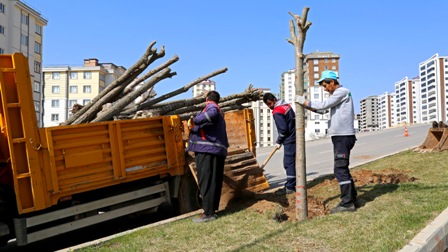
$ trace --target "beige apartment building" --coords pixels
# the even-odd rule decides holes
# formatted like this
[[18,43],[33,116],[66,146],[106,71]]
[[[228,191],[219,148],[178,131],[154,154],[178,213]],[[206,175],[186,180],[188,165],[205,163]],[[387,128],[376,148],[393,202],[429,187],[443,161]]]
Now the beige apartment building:
[[43,123],[45,127],[58,125],[66,120],[72,115],[71,110],[75,104],[85,105],[98,95],[105,87],[114,81],[125,72],[126,68],[110,63],[99,63],[97,59],[94,58],[90,59],[84,59],[84,66],[56,66],[43,68],[44,84],[44,103],[43,107],[45,112],[43,118]]
[[12,0],[0,0],[0,54],[12,54],[16,52],[20,52],[28,58],[30,74],[34,92],[33,96],[38,124],[41,128],[42,124],[42,82],[42,73],[41,68],[43,60],[42,54],[43,50],[43,27],[46,26],[48,21],[37,11],[22,1]]

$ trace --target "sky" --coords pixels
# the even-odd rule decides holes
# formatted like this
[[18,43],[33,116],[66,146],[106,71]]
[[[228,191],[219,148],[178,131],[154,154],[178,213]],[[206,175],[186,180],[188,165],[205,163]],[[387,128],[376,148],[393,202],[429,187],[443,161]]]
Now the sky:
[[[217,85],[217,91],[223,96],[243,92],[250,84],[258,88],[269,88],[274,94],[279,92],[282,73],[295,67],[294,46],[286,41],[290,36],[289,21],[293,19],[289,12],[302,16],[303,8],[310,7],[307,21],[312,23],[305,40],[304,53],[317,52],[331,52],[340,55],[339,64],[340,83],[351,90],[354,100],[355,112],[359,112],[359,101],[369,96],[394,92],[394,84],[405,77],[412,78],[418,76],[418,65],[437,53],[441,56],[448,56],[448,27],[446,19],[448,4],[446,0],[411,1],[407,0],[346,1],[314,0],[303,1],[295,0],[231,0],[221,1],[199,0],[134,0],[120,1],[82,0],[72,1],[50,0],[24,0],[32,8],[37,9],[48,22],[44,29],[43,54],[43,66],[62,65],[81,66],[86,58],[97,58],[100,63],[112,63],[129,69],[141,56],[153,41],[159,52],[163,45],[167,54],[149,66],[147,70],[154,68],[176,55],[180,58],[170,68],[178,74],[155,85],[155,91],[161,95],[182,87],[198,78],[227,66],[228,71],[213,78]],[[191,90],[174,98],[182,99],[191,97]]]

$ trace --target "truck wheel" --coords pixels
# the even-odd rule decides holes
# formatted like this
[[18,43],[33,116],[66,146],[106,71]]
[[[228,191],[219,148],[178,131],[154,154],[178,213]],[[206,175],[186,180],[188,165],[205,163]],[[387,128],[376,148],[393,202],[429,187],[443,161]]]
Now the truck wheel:
[[179,192],[176,204],[180,214],[182,214],[194,211],[201,207],[201,200],[198,186],[195,181],[193,177],[190,173],[186,173],[188,174],[183,175],[181,179],[180,185]]

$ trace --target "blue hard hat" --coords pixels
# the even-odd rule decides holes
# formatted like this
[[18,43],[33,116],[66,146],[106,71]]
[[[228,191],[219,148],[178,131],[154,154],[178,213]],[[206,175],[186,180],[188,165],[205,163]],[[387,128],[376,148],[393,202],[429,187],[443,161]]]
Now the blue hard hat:
[[338,78],[338,76],[336,72],[328,70],[326,70],[321,73],[321,78],[316,82],[320,83],[324,80],[327,79],[332,79],[337,80]]

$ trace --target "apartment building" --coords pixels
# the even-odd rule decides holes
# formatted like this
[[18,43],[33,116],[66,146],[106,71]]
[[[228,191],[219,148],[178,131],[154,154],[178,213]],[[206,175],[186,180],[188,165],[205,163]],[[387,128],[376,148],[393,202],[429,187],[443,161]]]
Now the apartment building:
[[45,127],[58,125],[68,119],[71,115],[71,111],[74,104],[85,105],[98,95],[105,87],[114,81],[125,72],[126,68],[110,63],[99,63],[97,59],[93,58],[89,59],[84,59],[84,66],[60,66],[44,67],[42,71],[44,78],[44,111],[43,122]]
[[419,76],[417,76],[411,79],[412,85],[412,112],[412,119],[413,123],[420,123],[421,121],[421,115],[420,111],[421,103],[421,97],[420,93],[421,91],[420,87],[421,85]]
[[[254,113],[255,129],[256,134],[257,138],[256,146],[261,147],[272,146],[275,142],[278,135],[275,123],[272,116],[272,112],[261,99],[260,101],[255,101],[251,102],[251,106]],[[270,92],[270,89],[259,88],[264,92],[262,93]]]
[[420,98],[421,102],[420,107],[420,115],[422,123],[429,123],[433,121],[447,121],[448,113],[448,56],[439,56],[437,53],[419,64],[420,90]]
[[[394,107],[392,103],[395,95],[394,93],[390,94],[392,93],[385,92],[377,97],[378,108],[377,111],[378,125],[379,129],[384,129],[389,128],[394,124],[393,109]],[[367,125],[367,122],[365,122],[365,125]],[[361,104],[362,108],[363,104]]]
[[[308,54],[307,54],[304,60],[304,94],[310,101],[322,101],[329,97],[329,93],[324,91],[324,89],[316,82],[320,77],[320,73],[325,70],[332,70],[339,74],[339,60],[340,56],[331,52],[313,52]],[[326,136],[328,129],[329,114],[321,115],[305,109],[306,116],[305,135],[305,140],[312,140]],[[282,80],[280,88],[280,98],[293,105],[292,106],[295,110],[294,99],[296,91],[295,86],[295,77],[294,68],[286,72],[282,73]]]
[[395,117],[395,125],[405,125],[409,123],[415,123],[414,119],[414,115],[413,102],[415,98],[413,95],[414,90],[413,87],[413,81],[407,77],[404,77],[403,79],[395,83],[395,111],[394,109]]
[[216,89],[216,82],[211,80],[205,80],[194,86],[192,92],[193,97],[197,97],[198,96],[203,95],[209,91],[215,91]]
[[23,2],[16,0],[0,0],[0,54],[12,54],[16,52],[20,52],[28,58],[30,74],[34,92],[33,96],[38,124],[42,128],[42,72],[41,68],[43,60],[43,42],[44,32],[43,27],[46,26],[48,21],[42,16],[40,12]]
[[378,112],[378,96],[370,96],[366,98],[365,98],[360,101],[360,112],[361,116],[360,121],[360,131],[374,131],[379,129]]

